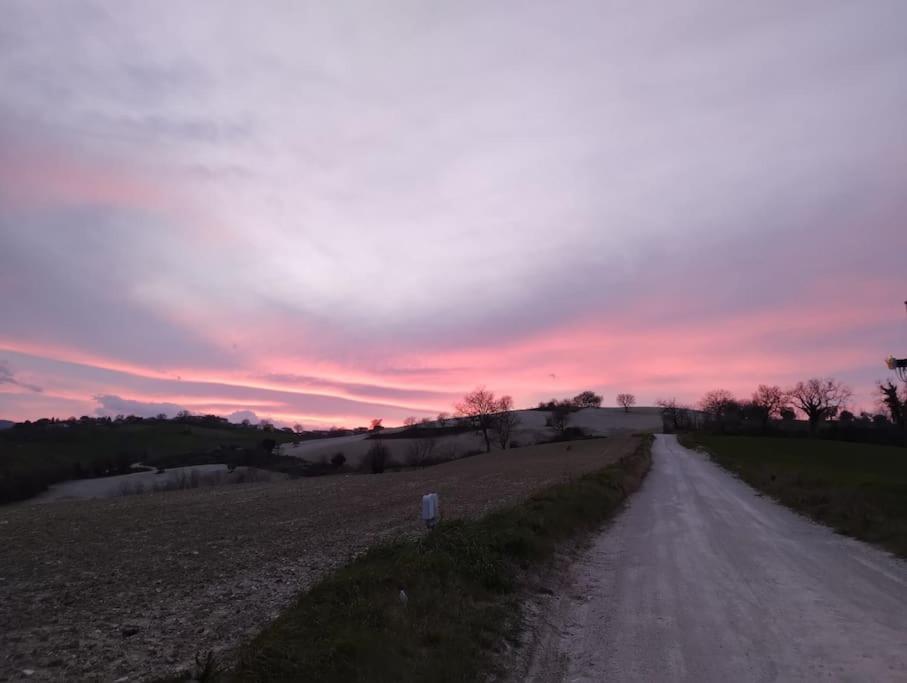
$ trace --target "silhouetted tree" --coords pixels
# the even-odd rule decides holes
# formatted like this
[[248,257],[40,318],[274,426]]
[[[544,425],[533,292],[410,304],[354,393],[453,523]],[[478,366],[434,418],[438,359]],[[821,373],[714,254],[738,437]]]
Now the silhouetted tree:
[[303,430],[303,425],[299,423],[295,423],[293,427],[293,431],[297,434],[302,434]]
[[486,452],[490,452],[491,447],[490,432],[494,426],[495,415],[499,412],[499,404],[494,394],[483,387],[480,387],[465,395],[462,401],[455,406],[457,415],[469,419],[472,425],[483,437],[486,448]]
[[634,395],[629,393],[621,393],[617,395],[616,400],[617,403],[624,408],[625,412],[629,412],[630,407],[636,404],[636,399]]
[[438,413],[436,420],[439,427],[444,427],[449,419],[450,417],[449,413],[443,411]]
[[384,429],[381,418],[376,418],[371,420],[370,425],[370,431],[376,432]]
[[780,415],[780,411],[785,407],[787,400],[785,393],[779,386],[760,384],[755,392],[753,393],[750,405],[754,414],[759,420],[761,424],[762,431],[767,431],[771,417],[775,415]]
[[389,451],[381,439],[377,439],[366,454],[366,461],[372,472],[373,473],[383,473],[389,456]]
[[602,396],[596,394],[592,391],[586,390],[576,395],[572,400],[573,404],[578,408],[597,408],[601,406],[602,400]]
[[820,423],[835,416],[842,409],[852,395],[850,389],[840,382],[830,378],[823,379],[817,378],[812,378],[804,382],[799,382],[786,393],[793,405],[806,415],[809,425],[809,430],[811,435],[815,434]]
[[723,431],[727,422],[734,416],[740,414],[740,407],[738,403],[730,392],[722,389],[718,389],[709,392],[700,400],[700,406],[703,412],[708,416],[709,420],[716,424],[719,429]]
[[501,448],[505,449],[509,447],[512,435],[514,430],[519,424],[519,417],[513,410],[513,399],[509,396],[504,396],[497,402],[498,412],[493,419],[493,431],[497,441]]
[[416,418],[413,416],[408,416],[403,421],[403,427],[410,428],[415,426],[417,422]]
[[546,423],[561,437],[566,434],[570,419],[572,406],[566,402],[553,402],[554,404],[550,409],[550,415]]
[[907,396],[902,398],[896,385],[889,380],[885,384],[879,383],[878,388],[881,394],[881,401],[888,411],[892,422],[903,430],[907,421]]

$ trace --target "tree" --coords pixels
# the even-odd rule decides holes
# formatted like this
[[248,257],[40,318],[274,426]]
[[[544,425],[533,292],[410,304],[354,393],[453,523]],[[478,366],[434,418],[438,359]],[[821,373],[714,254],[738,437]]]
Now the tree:
[[497,441],[501,448],[505,449],[509,447],[512,435],[514,430],[519,424],[519,417],[513,410],[513,399],[509,396],[503,396],[498,402],[498,412],[494,419],[493,430]]
[[275,449],[277,445],[276,441],[272,438],[266,438],[261,441],[261,447],[267,454],[272,454]]
[[592,391],[586,390],[575,396],[572,401],[575,406],[579,408],[600,408],[603,398]]
[[490,452],[491,447],[490,432],[494,427],[496,414],[500,411],[499,402],[495,400],[494,394],[483,387],[480,387],[465,395],[462,401],[455,406],[457,415],[469,419],[473,426],[483,437],[486,448],[486,452]]
[[636,404],[636,400],[634,395],[629,393],[621,393],[617,395],[616,400],[617,403],[624,408],[625,412],[629,412],[630,407]]
[[299,423],[295,423],[293,427],[293,431],[297,434],[302,434],[303,430],[303,425]]
[[566,402],[552,402],[555,404],[550,409],[550,416],[547,421],[548,425],[557,432],[559,436],[565,436],[568,427],[571,415],[571,405]]
[[902,398],[898,391],[897,386],[889,380],[884,384],[880,383],[878,387],[881,397],[881,402],[888,411],[892,422],[902,429],[904,428],[907,421],[907,396]]
[[811,435],[815,434],[820,423],[835,416],[846,404],[852,396],[851,390],[841,382],[830,378],[812,378],[804,382],[799,382],[787,392],[787,396],[794,406],[806,415],[809,425],[809,430]]
[[784,407],[779,410],[779,415],[783,421],[789,422],[795,420],[796,414],[794,410],[788,406],[789,407]]
[[740,412],[740,406],[733,396],[728,390],[718,389],[709,392],[701,399],[700,406],[703,411],[713,422],[717,424],[722,431],[729,417]]
[[389,456],[389,451],[381,439],[377,439],[367,452],[365,460],[373,473],[383,473]]
[[676,398],[660,398],[654,403],[661,408],[661,415],[662,423],[665,424],[665,429],[669,429],[668,422],[675,432],[687,429],[692,429],[698,425],[698,420],[695,411],[687,405],[678,403]]
[[370,431],[374,432],[379,431],[383,429],[382,420],[381,418],[376,418],[371,420],[370,425]]
[[406,459],[408,464],[414,466],[422,466],[431,456],[434,451],[437,444],[437,437],[429,430],[425,430],[420,437],[409,440]]
[[761,422],[762,431],[767,431],[770,419],[775,415],[780,415],[781,410],[785,407],[787,400],[784,392],[778,385],[768,385],[760,384],[752,396],[750,405],[754,413]]
[[417,422],[416,418],[413,416],[408,416],[403,421],[403,426],[407,428],[411,428],[415,426]]
[[450,417],[449,413],[443,411],[438,413],[436,420],[439,427],[444,427],[449,419]]

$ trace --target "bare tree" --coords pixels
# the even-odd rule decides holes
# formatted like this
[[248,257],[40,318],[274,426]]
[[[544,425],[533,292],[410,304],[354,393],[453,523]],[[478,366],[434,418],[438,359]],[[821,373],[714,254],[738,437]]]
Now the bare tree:
[[708,419],[715,423],[723,432],[726,422],[733,416],[739,417],[741,406],[729,391],[723,389],[719,389],[708,392],[701,400],[700,405],[703,412],[707,415]]
[[568,428],[572,410],[572,405],[569,401],[555,402],[549,407],[550,415],[547,421],[547,425],[551,427],[561,437],[565,435]]
[[635,395],[628,393],[621,393],[617,395],[616,400],[617,403],[624,408],[625,412],[629,412],[630,407],[636,404],[636,400]]
[[299,423],[295,423],[293,427],[293,431],[297,434],[301,434],[304,430],[303,429],[303,425]]
[[448,412],[443,411],[438,413],[436,420],[439,427],[445,427],[448,420],[449,420],[450,416]]
[[669,399],[658,399],[655,404],[662,408],[662,417],[665,424],[665,429],[672,428],[674,432],[692,428],[696,425],[696,420],[692,409],[685,405],[679,404],[675,398]]
[[410,428],[415,426],[417,422],[416,418],[413,416],[408,416],[403,421],[403,427]]
[[379,431],[383,429],[382,418],[376,418],[371,420],[370,425],[370,431]]
[[787,398],[784,391],[778,385],[770,385],[760,384],[752,396],[750,406],[754,413],[759,419],[761,423],[762,431],[767,431],[768,425],[770,420],[773,416],[780,415],[781,410],[787,405]]
[[381,439],[376,439],[366,454],[365,458],[365,462],[372,473],[383,473],[387,464],[389,457],[389,451]]
[[511,439],[513,432],[520,422],[519,416],[513,410],[513,399],[509,396],[503,396],[498,402],[498,412],[494,420],[493,431],[497,441],[501,448],[506,450],[510,445]]
[[407,452],[407,464],[414,466],[420,466],[424,465],[426,460],[431,457],[437,444],[437,437],[433,435],[431,431],[426,431],[422,436],[409,440]]
[[472,425],[483,437],[486,448],[486,452],[490,452],[491,448],[490,432],[494,427],[496,415],[499,411],[499,404],[493,392],[489,391],[482,386],[465,395],[462,401],[455,406],[457,415],[468,419]]
[[578,408],[597,408],[601,406],[602,400],[602,396],[596,394],[592,391],[587,390],[576,395],[572,400],[573,404]]
[[809,425],[810,434],[815,434],[819,423],[836,415],[846,404],[852,395],[851,390],[841,382],[830,378],[812,378],[804,382],[800,382],[788,391],[787,395],[794,405],[806,415]]

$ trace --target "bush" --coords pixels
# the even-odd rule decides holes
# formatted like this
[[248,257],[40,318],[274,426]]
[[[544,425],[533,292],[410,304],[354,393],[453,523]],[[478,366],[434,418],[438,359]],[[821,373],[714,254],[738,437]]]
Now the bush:
[[365,463],[372,473],[383,473],[388,463],[389,455],[389,449],[380,441],[376,441],[371,447],[367,453],[365,459]]
[[337,452],[332,456],[330,461],[332,466],[336,469],[342,468],[346,461],[345,455],[341,452]]

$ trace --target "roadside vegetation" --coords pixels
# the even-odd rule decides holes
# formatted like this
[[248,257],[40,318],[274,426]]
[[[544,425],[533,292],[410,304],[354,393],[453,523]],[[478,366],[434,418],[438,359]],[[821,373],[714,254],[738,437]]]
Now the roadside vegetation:
[[730,436],[700,432],[691,432],[680,436],[684,445],[704,448],[716,462],[739,475],[743,480],[781,502],[845,534],[878,544],[903,557],[907,557],[907,452],[893,446],[798,438]]
[[503,639],[515,635],[519,620],[519,589],[521,572],[551,557],[559,542],[598,527],[641,482],[650,464],[651,435],[644,436],[635,452],[601,471],[541,491],[522,504],[487,515],[479,520],[444,522],[421,538],[377,546],[313,587],[245,648],[235,671],[217,672],[209,659],[200,660],[206,670],[187,674],[212,679],[251,681],[282,680],[355,681],[454,681],[477,680],[493,670],[496,651]]
[[718,389],[707,392],[695,408],[672,399],[662,399],[657,402],[661,408],[665,430],[678,432],[695,431],[722,434],[804,437],[903,446],[907,445],[907,387],[902,389],[890,381],[878,384],[876,411],[856,414],[848,408],[853,393],[845,384],[832,378],[811,378],[786,389],[773,385],[759,385],[750,398],[737,398],[729,391]]

